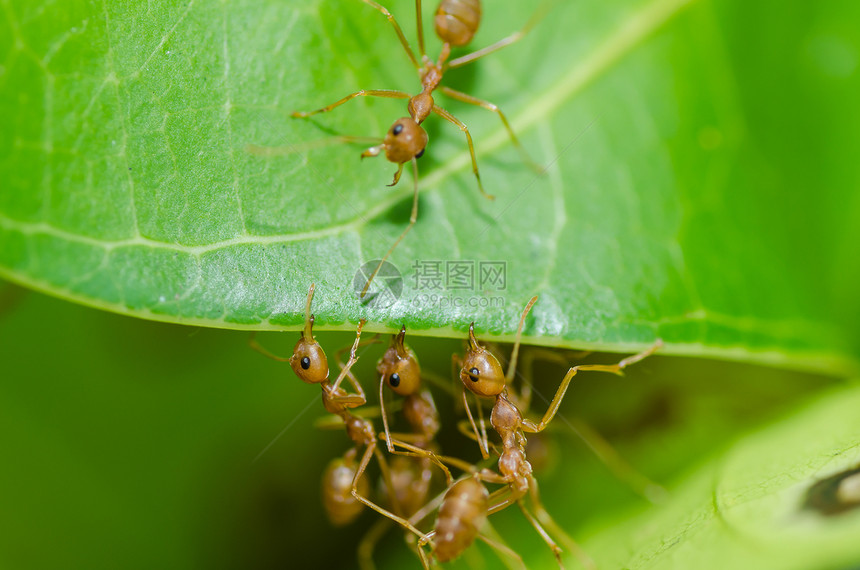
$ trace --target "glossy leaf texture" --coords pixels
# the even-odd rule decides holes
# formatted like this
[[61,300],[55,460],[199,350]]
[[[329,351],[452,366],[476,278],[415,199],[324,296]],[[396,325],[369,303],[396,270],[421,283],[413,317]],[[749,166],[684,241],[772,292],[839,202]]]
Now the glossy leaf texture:
[[[0,15],[0,180],[0,275],[78,302],[144,318],[228,328],[298,328],[309,283],[318,283],[315,311],[319,328],[346,329],[363,316],[372,330],[390,330],[402,324],[425,334],[449,335],[476,320],[479,329],[510,338],[526,299],[541,295],[525,330],[530,343],[615,349],[665,339],[668,353],[710,354],[832,371],[854,368],[860,339],[856,287],[860,271],[856,152],[860,118],[852,109],[858,92],[858,7],[847,1],[795,8],[771,1],[752,5],[730,0],[631,0],[558,2],[521,42],[446,75],[448,85],[500,105],[532,157],[547,168],[538,176],[523,163],[497,117],[483,109],[437,98],[471,128],[484,184],[497,200],[485,200],[477,190],[462,132],[434,116],[426,122],[431,142],[420,163],[419,221],[391,259],[403,276],[404,291],[393,307],[360,303],[352,281],[361,264],[379,258],[406,226],[411,198],[410,174],[388,189],[394,166],[381,159],[359,161],[360,146],[316,144],[335,135],[382,136],[394,118],[406,115],[404,101],[359,99],[310,120],[291,119],[291,111],[314,109],[363,88],[417,91],[418,80],[385,17],[364,3],[343,1],[33,2],[2,1]],[[516,30],[535,13],[532,3],[487,6],[474,46],[484,46]],[[387,5],[414,42],[414,3],[398,0]],[[504,283],[484,273],[504,263]],[[267,155],[250,151],[255,145],[287,150]],[[438,42],[428,36],[428,52],[437,54]],[[424,5],[428,32],[434,6]]]

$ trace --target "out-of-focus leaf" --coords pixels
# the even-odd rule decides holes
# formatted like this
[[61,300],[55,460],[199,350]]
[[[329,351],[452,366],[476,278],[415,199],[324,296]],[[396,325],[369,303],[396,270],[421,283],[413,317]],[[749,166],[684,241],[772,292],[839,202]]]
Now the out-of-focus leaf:
[[[652,510],[607,526],[584,544],[603,568],[671,568],[675,567],[793,569],[852,567],[860,557],[860,543],[855,539],[860,531],[860,496],[857,492],[857,471],[860,466],[860,446],[856,437],[860,427],[860,388],[856,385],[840,388],[773,425],[739,440],[722,455],[696,471],[672,492],[673,496],[665,508]],[[851,474],[855,474],[853,486],[848,481],[839,500],[839,482]]]

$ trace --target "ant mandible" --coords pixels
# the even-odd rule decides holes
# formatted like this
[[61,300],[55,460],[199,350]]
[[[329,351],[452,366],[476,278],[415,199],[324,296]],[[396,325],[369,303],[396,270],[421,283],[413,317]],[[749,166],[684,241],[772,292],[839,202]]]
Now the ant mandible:
[[[400,90],[361,90],[351,94],[330,105],[308,112],[292,112],[293,117],[302,118],[330,111],[356,97],[373,97],[407,99],[409,116],[396,119],[380,143],[365,150],[361,157],[374,157],[384,152],[386,159],[398,165],[391,187],[399,181],[405,163],[411,162],[414,175],[413,203],[409,224],[383,257],[367,281],[360,295],[364,297],[380,268],[416,223],[418,207],[418,188],[417,159],[422,156],[429,138],[421,124],[432,112],[457,126],[465,135],[470,153],[472,168],[480,191],[487,199],[495,199],[483,187],[478,168],[473,141],[467,126],[448,111],[435,104],[432,94],[437,89],[448,97],[492,111],[499,116],[512,141],[524,157],[525,162],[538,170],[517,138],[506,117],[496,105],[440,84],[447,70],[460,67],[496,51],[521,39],[539,19],[540,11],[520,30],[486,47],[448,61],[453,47],[461,47],[470,43],[479,26],[481,18],[480,0],[441,0],[434,17],[435,32],[442,41],[441,52],[435,62],[426,55],[423,35],[422,0],[415,0],[420,63],[416,57],[396,20],[386,8],[372,0],[361,0],[383,14],[393,26],[399,40],[420,77],[422,90],[414,96]],[[360,140],[356,137],[340,137],[343,141]]]

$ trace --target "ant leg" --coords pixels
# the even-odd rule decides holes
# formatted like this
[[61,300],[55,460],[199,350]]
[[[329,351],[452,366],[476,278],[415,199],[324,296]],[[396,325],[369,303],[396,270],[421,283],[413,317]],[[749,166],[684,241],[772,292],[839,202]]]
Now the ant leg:
[[[487,432],[482,413],[480,414],[478,425],[474,420],[467,398],[466,390],[461,382],[460,387],[462,398],[462,403],[465,410],[472,429],[472,433],[468,433],[462,428],[458,421],[458,429],[465,435],[478,443],[483,459],[489,459],[489,444]],[[452,375],[455,379],[459,377],[459,370],[463,365],[462,359],[456,354],[452,354]],[[475,397],[479,407],[479,413],[481,410],[480,405],[480,401]],[[480,424],[480,430],[477,428]]]
[[438,509],[444,498],[447,489],[445,489],[414,514],[410,516],[409,521],[414,524],[419,523],[429,516],[434,511]]
[[429,543],[435,535],[437,531],[433,530],[424,535],[420,538],[416,546],[423,566],[425,570],[430,570],[430,562],[428,556],[423,547]]
[[389,494],[389,499],[394,512],[399,515],[403,515],[403,510],[394,493],[394,483],[388,463],[385,457],[378,448],[375,443],[373,446],[373,453],[377,460],[381,472],[384,485],[387,487]]
[[522,427],[524,431],[534,433],[542,431],[556,414],[570,382],[579,371],[599,371],[622,375],[625,368],[631,364],[638,362],[656,352],[664,344],[659,338],[653,345],[641,353],[628,357],[613,365],[580,365],[570,368],[563,379],[544,416],[540,422],[536,424],[530,420],[523,418]]
[[[484,481],[496,484],[506,484],[506,480],[500,475],[486,468],[480,470],[473,464],[455,457],[437,454],[420,447],[414,446],[403,440],[414,434],[393,434],[397,437],[404,437],[404,439],[393,439],[392,443],[397,447],[412,451],[412,453],[394,451],[395,454],[428,458],[438,465],[448,474],[449,470],[441,464],[447,464],[457,468],[465,473],[475,476]],[[449,486],[454,483],[453,478],[448,477],[447,484]]]
[[422,0],[416,0],[415,4],[416,14],[416,19],[417,35],[420,53],[422,57],[422,61],[426,59],[426,53],[424,43],[422,8]]
[[316,110],[305,112],[296,111],[290,114],[295,118],[302,118],[321,113],[328,112],[356,97],[363,96],[371,96],[385,98],[403,98],[408,99],[412,96],[404,92],[393,90],[362,90],[353,93],[334,103]]
[[[499,540],[491,538],[484,533],[480,533],[476,536],[490,547],[496,552],[516,561],[518,566],[524,570],[527,568],[521,556],[512,549]],[[489,523],[484,523],[488,526],[489,526]],[[502,558],[503,563],[506,562]]]
[[[489,505],[487,512],[487,517],[504,509],[517,502],[517,499],[512,496],[512,489],[510,485],[503,481],[504,486],[490,494],[489,501]],[[481,479],[494,484],[496,482],[485,478],[482,474]],[[502,479],[501,475],[495,474]]]
[[[315,290],[315,284],[311,283],[307,297],[305,309],[305,326],[303,331],[303,335],[308,341],[313,341],[312,329],[313,323],[313,316],[310,312],[311,305]],[[262,347],[256,339],[256,331],[252,331],[249,340],[250,347],[260,353],[267,357],[280,362],[291,362],[291,357],[286,358],[275,355]]]
[[[532,397],[533,381],[533,370],[535,361],[540,361],[552,363],[562,366],[567,366],[570,360],[579,360],[586,357],[592,353],[592,351],[583,351],[567,352],[563,354],[557,351],[538,347],[526,347],[529,349],[524,351],[522,357],[522,372],[517,373],[522,379],[522,386],[519,392],[515,397],[517,405],[522,411],[527,411],[530,407]],[[511,387],[509,383],[508,387],[509,391]]]
[[[344,346],[338,349],[334,354],[335,360],[342,371],[347,365],[342,360],[343,354],[351,350],[352,345]],[[362,348],[380,343],[380,334],[376,334],[373,338],[359,342],[357,348]],[[351,371],[347,373],[347,376],[352,375]]]
[[501,120],[512,142],[516,147],[520,153],[523,160],[530,168],[539,174],[543,173],[544,167],[532,160],[528,153],[518,139],[507,119],[503,112],[494,104],[444,86],[438,87],[442,93],[454,99],[481,107],[497,114]]
[[[587,423],[576,417],[564,420],[576,435],[612,473],[620,481],[626,484],[637,494],[654,504],[660,504],[669,494],[663,487],[638,471],[623,458],[603,436]],[[524,411],[529,410],[532,393],[532,370],[534,361],[539,360],[566,366],[568,362],[565,356],[554,351],[537,347],[530,347],[522,356],[522,387],[519,394],[515,399],[518,407]],[[589,355],[590,351],[571,352],[571,358],[577,360]],[[509,399],[513,396],[509,386]]]
[[337,391],[344,378],[350,375],[350,382],[356,390],[357,394],[363,399],[366,399],[364,392],[360,384],[350,372],[351,368],[357,361],[358,357],[356,352],[360,342],[361,334],[363,327],[366,322],[366,319],[361,319],[356,330],[356,338],[350,349],[350,357],[347,363],[341,367],[341,371],[336,380],[332,386],[332,391]]
[[[439,456],[433,452],[417,446],[407,443],[401,439],[391,439],[392,447],[390,452],[393,454],[407,456],[411,457],[426,458],[431,461],[442,470],[446,480],[446,485],[449,486],[454,482],[449,469],[444,464]],[[408,451],[400,451],[394,448],[395,445]],[[394,434],[399,436],[407,434]],[[445,458],[448,459],[455,459],[453,458]]]
[[[405,36],[395,19],[386,8],[372,0],[361,0],[366,4],[381,12],[388,20],[394,28],[403,47],[414,66],[419,70],[420,66]],[[421,23],[420,0],[416,0],[416,5],[418,17],[419,28],[419,45],[423,56],[424,52],[423,43],[423,35],[421,32]]]
[[[344,352],[349,351],[353,352],[355,349],[364,347],[379,343],[379,333],[369,340],[360,342],[354,347],[342,347],[335,352],[335,360],[341,370],[341,375],[345,375],[346,379],[350,382],[357,395],[364,399],[366,404],[366,397],[363,388],[355,376],[351,371],[351,366],[355,363],[343,363],[341,359]],[[357,361],[358,356],[354,357]],[[339,387],[336,383],[335,387]]]
[[[457,423],[457,428],[460,433],[465,436],[481,444],[480,439],[472,429],[470,423],[466,420],[459,420]],[[497,446],[492,443],[488,443],[488,450],[498,455],[499,453]]]
[[246,145],[245,150],[249,154],[266,157],[275,157],[284,156],[301,153],[315,149],[335,144],[348,143],[359,143],[365,145],[375,145],[384,142],[378,137],[371,137],[344,135],[338,135],[304,143],[290,144],[283,146],[274,146],[274,147],[250,144]]
[[609,442],[600,435],[592,426],[581,420],[574,418],[569,422],[577,436],[584,442],[595,455],[613,474],[617,479],[626,484],[637,494],[653,504],[659,504],[665,501],[668,496],[668,491],[661,485],[653,481],[630,465]]
[[511,354],[508,370],[506,374],[506,384],[510,384],[513,379],[516,369],[524,322],[533,305],[537,302],[539,296],[534,296],[529,301],[522,312],[517,331],[513,348]]
[[367,281],[359,297],[363,299],[367,293],[372,282],[383,265],[399,244],[409,232],[415,224],[417,220],[418,206],[418,175],[417,160],[413,157],[411,161],[413,169],[414,180],[413,203],[409,224],[386,253],[380,261]]
[[250,348],[271,359],[280,362],[290,362],[292,357],[282,357],[274,354],[262,347],[256,339],[256,331],[252,331],[248,341]]
[[430,570],[430,562],[427,554],[424,550],[422,545],[418,543],[417,548],[422,565],[425,570]]
[[385,407],[385,400],[383,376],[380,376],[379,389],[379,396],[380,408],[383,422],[384,434],[387,448],[390,454],[394,452],[394,447],[393,445],[386,412]]
[[487,198],[493,200],[495,196],[487,193],[484,189],[481,181],[476,159],[473,141],[467,126],[461,121],[445,110],[434,104],[433,107],[433,112],[450,122],[454,124],[463,131],[466,137],[471,157],[473,172],[476,178],[480,192]]
[[463,384],[459,377],[459,373],[463,366],[463,359],[457,354],[453,352],[451,360],[451,383],[452,385],[455,409],[458,413],[462,412],[459,406],[459,402],[456,397],[458,392],[464,388]]
[[557,561],[560,568],[564,568],[561,556],[562,550],[541,525],[537,518],[528,511],[522,502],[522,500],[515,501],[527,519],[541,536],[552,551]]
[[490,45],[473,52],[452,60],[448,63],[447,68],[453,68],[460,67],[499,50],[520,40],[540,21],[549,9],[551,2],[544,2],[540,8],[536,11],[522,29]]
[[[534,477],[531,476],[529,493],[537,520],[543,525],[551,529],[554,534],[558,536],[560,541],[564,543],[565,548],[572,552],[586,568],[592,569],[596,568],[595,563],[587,553],[571,538],[558,526],[543,506],[540,500],[537,482]],[[520,503],[521,508],[528,518],[529,516],[524,505]]]
[[477,440],[481,451],[482,457],[485,460],[489,458],[488,440],[485,428],[482,421],[481,429],[480,433],[476,424],[469,405],[468,402],[465,388],[462,389],[462,398],[468,418],[474,432],[476,440]]
[[383,518],[379,520],[365,533],[360,542],[357,549],[357,556],[360,570],[375,570],[375,565],[373,561],[373,553],[379,541],[388,529],[391,523],[388,519]]
[[391,520],[419,537],[423,537],[425,535],[420,531],[406,519],[395,514],[383,508],[361,495],[358,491],[357,487],[358,481],[365,471],[374,452],[377,448],[376,441],[367,446],[354,478],[351,490],[351,495],[368,507]]

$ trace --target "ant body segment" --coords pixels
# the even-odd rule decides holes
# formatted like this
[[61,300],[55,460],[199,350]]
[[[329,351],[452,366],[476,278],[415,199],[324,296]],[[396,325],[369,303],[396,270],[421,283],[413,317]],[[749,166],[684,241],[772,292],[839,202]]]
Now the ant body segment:
[[[435,33],[443,42],[437,61],[431,60],[425,52],[422,16],[422,0],[415,0],[419,59],[415,55],[396,20],[386,8],[372,0],[361,1],[383,14],[392,25],[404,50],[418,73],[423,89],[415,95],[396,90],[360,90],[324,107],[308,112],[293,112],[292,117],[303,118],[330,111],[357,97],[371,97],[407,99],[409,116],[397,119],[380,142],[364,151],[361,158],[384,154],[387,160],[398,165],[391,187],[399,181],[405,163],[411,162],[413,169],[413,203],[409,224],[383,257],[363,288],[360,297],[364,298],[372,282],[382,265],[416,223],[418,207],[418,186],[417,159],[422,156],[429,138],[421,123],[432,113],[457,126],[464,134],[469,148],[473,172],[480,191],[487,199],[494,199],[493,195],[486,192],[481,181],[472,138],[467,125],[435,103],[432,93],[437,90],[453,99],[492,111],[499,116],[512,141],[523,156],[526,163],[541,171],[529,158],[503,113],[496,105],[442,85],[441,82],[447,70],[460,67],[496,51],[521,39],[536,22],[538,18],[534,17],[520,30],[491,45],[468,54],[449,60],[452,47],[461,47],[470,43],[479,26],[481,18],[480,0],[441,0],[434,17]],[[361,137],[338,137],[343,141],[362,141]]]

